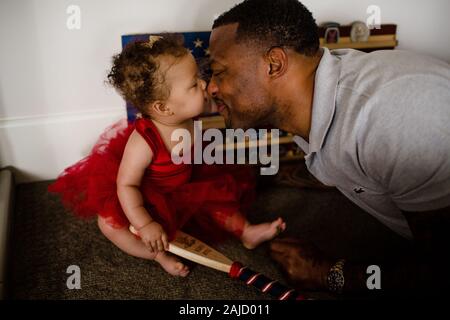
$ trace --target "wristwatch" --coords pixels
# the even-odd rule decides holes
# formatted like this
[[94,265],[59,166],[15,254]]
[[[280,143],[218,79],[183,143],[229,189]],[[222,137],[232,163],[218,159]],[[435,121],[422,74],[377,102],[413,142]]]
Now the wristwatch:
[[340,294],[343,290],[345,282],[343,269],[345,263],[345,259],[340,259],[331,267],[328,273],[327,278],[327,282],[329,291],[331,292]]

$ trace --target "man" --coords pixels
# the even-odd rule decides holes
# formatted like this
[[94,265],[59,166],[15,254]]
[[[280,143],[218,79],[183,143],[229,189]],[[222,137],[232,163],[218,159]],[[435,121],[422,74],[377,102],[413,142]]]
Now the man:
[[[228,126],[243,129],[270,125],[298,135],[297,141],[306,153],[305,161],[309,171],[323,183],[335,187],[360,207],[401,236],[415,241],[419,255],[380,266],[384,290],[419,288],[450,288],[448,252],[450,219],[450,69],[448,64],[401,51],[379,51],[370,54],[348,49],[331,52],[325,48],[320,48],[316,24],[310,12],[296,0],[246,0],[215,19],[210,40],[211,66],[213,74],[208,88]],[[360,265],[344,260],[331,260],[310,244],[294,239],[282,239],[272,242],[271,250],[272,257],[281,264],[291,281],[300,288],[327,289],[337,293],[357,290],[366,290],[367,265]]]

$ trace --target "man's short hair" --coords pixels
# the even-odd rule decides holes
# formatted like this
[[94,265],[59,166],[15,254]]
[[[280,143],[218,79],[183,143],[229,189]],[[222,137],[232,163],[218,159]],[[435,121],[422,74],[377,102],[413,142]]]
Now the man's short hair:
[[214,22],[213,29],[222,26],[230,24],[238,23],[236,40],[238,43],[247,42],[252,42],[257,45],[269,48],[278,46],[282,47],[285,46],[294,48],[297,52],[308,56],[312,56],[316,54],[319,48],[319,44],[318,27],[310,11],[301,3],[297,0],[246,0],[219,16]]

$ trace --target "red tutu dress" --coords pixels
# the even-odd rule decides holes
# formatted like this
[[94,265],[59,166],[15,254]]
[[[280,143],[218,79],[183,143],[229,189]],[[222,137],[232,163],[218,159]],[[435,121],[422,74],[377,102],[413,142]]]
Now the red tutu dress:
[[255,196],[255,181],[253,173],[247,166],[238,165],[174,164],[168,151],[157,129],[149,118],[139,118],[134,123],[122,120],[106,130],[101,136],[88,156],[66,169],[47,190],[60,194],[64,205],[79,217],[87,218],[99,215],[107,220],[109,224],[117,228],[128,227],[129,222],[121,207],[117,194],[116,180],[119,167],[128,138],[134,129],[145,139],[153,153],[152,162],[146,170],[140,187],[145,207],[153,218],[162,225],[171,240],[174,236],[177,229],[181,229],[208,242],[220,240],[232,233],[236,236],[241,236],[245,221],[243,216],[237,215],[238,211],[244,215]]

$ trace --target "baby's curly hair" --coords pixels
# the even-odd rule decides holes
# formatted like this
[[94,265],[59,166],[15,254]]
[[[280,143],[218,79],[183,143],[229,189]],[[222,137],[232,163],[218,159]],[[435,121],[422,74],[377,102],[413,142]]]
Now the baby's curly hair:
[[122,95],[124,99],[130,102],[141,112],[145,114],[147,113],[146,107],[151,103],[157,100],[166,100],[170,94],[170,89],[165,82],[165,75],[159,70],[160,64],[159,57],[164,56],[170,56],[176,58],[180,58],[188,54],[188,50],[183,46],[183,40],[176,36],[164,35],[154,42],[138,41],[131,43],[123,49],[121,53],[112,57],[112,68],[107,77],[110,84]]

